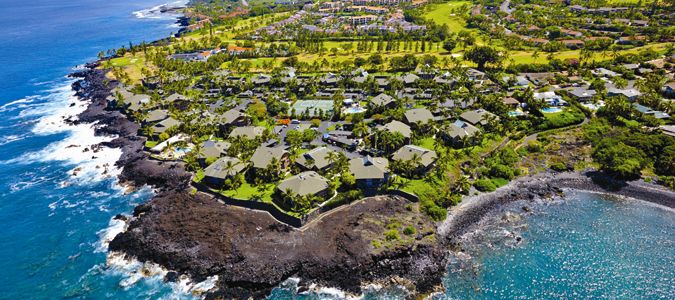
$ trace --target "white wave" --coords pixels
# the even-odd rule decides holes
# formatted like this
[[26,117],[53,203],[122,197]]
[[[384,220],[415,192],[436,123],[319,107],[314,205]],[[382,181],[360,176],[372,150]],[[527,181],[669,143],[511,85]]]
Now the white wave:
[[0,146],[8,144],[13,142],[22,140],[28,136],[25,135],[9,135],[1,137],[0,138]]
[[29,108],[34,102],[38,97],[39,96],[30,96],[28,97],[12,101],[0,106],[0,112],[5,112]]
[[101,230],[97,232],[99,239],[95,246],[95,252],[107,252],[109,243],[120,233],[124,232],[127,228],[127,222],[118,219],[112,218],[109,223],[107,228]]
[[122,278],[119,283],[120,287],[127,289],[135,285],[143,283],[145,284],[160,283],[165,284],[171,289],[172,293],[164,298],[171,299],[185,299],[202,298],[208,292],[214,289],[218,280],[218,275],[211,276],[200,282],[194,282],[186,275],[179,276],[176,282],[164,282],[165,277],[169,271],[161,266],[151,262],[142,263],[135,259],[131,259],[119,252],[110,252],[107,257],[106,264],[106,270],[112,274],[122,276]]
[[[57,132],[63,130],[71,131],[65,139],[53,143],[41,150],[33,152],[28,152],[18,157],[2,162],[3,163],[14,163],[25,164],[39,162],[59,161],[71,166],[76,166],[69,171],[71,181],[77,183],[94,183],[109,178],[115,178],[122,171],[115,164],[122,154],[121,149],[97,146],[101,143],[113,140],[116,137],[106,136],[96,136],[94,132],[94,125],[90,124],[82,124],[74,126],[63,124],[62,128],[49,130],[52,132]],[[44,127],[39,130],[47,131]]]
[[[119,284],[122,288],[127,289],[137,284],[143,283],[148,284],[166,284],[173,293],[166,298],[171,299],[184,299],[199,298],[206,293],[214,289],[218,280],[218,275],[211,276],[200,282],[193,282],[188,275],[180,275],[175,282],[164,282],[165,277],[169,271],[161,266],[151,262],[147,262],[143,263],[133,258],[130,258],[120,252],[109,251],[107,255],[104,272],[113,275],[117,275],[122,277]],[[95,245],[95,252],[107,252],[109,244],[117,235],[127,230],[128,224],[126,221],[112,218],[109,223],[108,227],[97,232],[99,239]]]
[[[163,13],[164,10],[174,8],[182,8],[186,6],[189,1],[185,0],[180,1],[176,1],[168,3],[161,4],[154,7],[133,12],[134,16],[140,19],[158,19],[166,17],[166,14]],[[168,16],[171,17],[173,16]]]

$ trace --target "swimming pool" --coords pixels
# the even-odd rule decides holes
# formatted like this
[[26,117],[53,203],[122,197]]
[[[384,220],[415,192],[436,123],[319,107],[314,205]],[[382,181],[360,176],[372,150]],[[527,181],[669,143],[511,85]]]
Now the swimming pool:
[[561,108],[555,107],[548,107],[540,110],[544,113],[554,113],[561,112],[562,110]]
[[346,114],[350,114],[363,113],[367,110],[365,108],[359,107],[348,107],[350,108],[346,108],[343,112]]

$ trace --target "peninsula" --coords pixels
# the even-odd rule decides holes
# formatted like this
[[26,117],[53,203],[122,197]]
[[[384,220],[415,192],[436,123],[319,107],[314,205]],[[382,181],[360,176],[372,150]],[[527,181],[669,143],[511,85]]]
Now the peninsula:
[[413,295],[439,291],[453,237],[485,212],[506,201],[559,197],[568,188],[614,193],[675,207],[675,127],[671,116],[675,96],[672,4],[600,1],[604,6],[589,7],[561,1],[510,2],[502,1],[277,1],[228,2],[204,0],[191,2],[184,10],[186,27],[177,35],[157,42],[126,46],[99,54],[100,60],[72,76],[82,78],[73,85],[79,96],[91,104],[74,122],[98,122],[97,133],[116,137],[102,146],[122,148],[120,182],[135,186],[152,185],[158,194],[127,217],[128,229],[111,241],[109,249],[143,261],[158,263],[171,271],[168,281],[183,273],[198,281],[217,274],[218,282],[207,298],[262,298],[287,278],[299,277],[302,285],[317,284],[360,294],[365,284],[402,285]]

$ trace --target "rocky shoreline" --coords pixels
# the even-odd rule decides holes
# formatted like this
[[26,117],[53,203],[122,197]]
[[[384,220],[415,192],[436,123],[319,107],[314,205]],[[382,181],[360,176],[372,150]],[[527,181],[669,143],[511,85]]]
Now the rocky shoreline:
[[[583,172],[549,173],[543,173],[518,179],[492,193],[478,195],[466,198],[457,206],[450,209],[448,217],[439,227],[439,235],[445,237],[445,242],[451,244],[471,227],[482,219],[490,212],[508,203],[521,200],[536,200],[562,197],[567,189],[609,194],[646,201],[670,208],[675,208],[675,192],[657,185],[640,181],[628,182],[616,180],[600,172],[592,171]],[[528,207],[524,206],[522,210],[527,211]]]
[[[219,275],[217,289],[206,298],[261,298],[289,277],[301,278],[301,289],[311,284],[336,288],[359,295],[366,284],[387,282],[406,286],[413,294],[424,294],[438,290],[446,264],[446,251],[429,237],[434,235],[435,224],[427,218],[406,208],[410,202],[400,197],[382,196],[368,198],[331,213],[299,231],[279,222],[266,213],[225,205],[210,197],[189,192],[190,177],[181,164],[159,162],[152,159],[142,150],[146,139],[137,135],[139,127],[120,112],[109,108],[106,98],[117,83],[107,79],[103,70],[96,69],[97,64],[88,64],[85,69],[70,76],[80,79],[72,85],[78,97],[89,102],[88,108],[70,123],[96,123],[96,135],[114,135],[115,139],[101,146],[121,148],[123,153],[116,165],[121,168],[120,183],[133,186],[152,185],[158,192],[152,200],[135,208],[133,216],[128,220],[128,230],[118,235],[110,242],[109,250],[122,252],[141,261],[151,261],[172,270],[165,280],[175,280],[177,273],[189,275],[193,280],[200,281],[212,275]],[[419,228],[425,228],[407,243],[377,250],[371,243],[371,237],[384,236],[384,225],[389,219],[402,216],[414,220]]]
[[102,145],[121,149],[123,153],[116,165],[122,169],[120,183],[135,186],[150,185],[157,189],[157,195],[147,203],[137,207],[128,222],[128,229],[110,241],[109,250],[121,252],[138,260],[154,262],[169,269],[166,281],[176,280],[177,274],[185,274],[198,281],[218,274],[217,289],[206,298],[263,298],[275,287],[290,277],[301,278],[301,289],[311,284],[329,287],[336,287],[353,294],[360,294],[367,283],[386,283],[406,286],[412,296],[437,291],[446,268],[448,250],[454,240],[489,212],[503,204],[518,200],[561,196],[566,188],[608,193],[642,199],[673,208],[675,204],[675,193],[644,182],[620,182],[596,172],[555,174],[547,173],[519,179],[493,193],[469,197],[451,210],[448,219],[439,226],[417,214],[414,220],[421,230],[410,242],[385,249],[376,249],[370,241],[375,237],[382,236],[386,222],[391,218],[414,218],[413,213],[406,208],[410,203],[401,197],[381,196],[368,198],[326,215],[316,222],[299,230],[278,222],[267,213],[225,205],[210,197],[189,192],[190,175],[180,163],[168,163],[152,160],[143,150],[145,138],[138,136],[139,125],[127,119],[125,115],[109,107],[106,98],[117,83],[106,78],[105,71],[96,69],[97,64],[91,64],[71,76],[80,79],[72,85],[78,97],[89,102],[88,108],[70,123],[96,123],[96,135],[115,136],[113,140]]

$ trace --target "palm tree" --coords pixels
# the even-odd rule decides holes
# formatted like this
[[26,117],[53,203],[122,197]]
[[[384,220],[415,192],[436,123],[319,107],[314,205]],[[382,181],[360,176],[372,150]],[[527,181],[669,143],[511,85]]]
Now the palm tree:
[[354,135],[358,137],[362,137],[366,134],[368,133],[368,126],[364,123],[366,122],[359,122],[359,123],[355,125],[353,131]]
[[471,184],[467,176],[461,175],[460,176],[455,183],[455,190],[460,193],[465,194],[470,190]]
[[406,162],[406,167],[408,178],[412,178],[413,173],[420,167],[422,160],[421,155],[420,157],[418,153],[413,153],[412,157],[407,161]]

